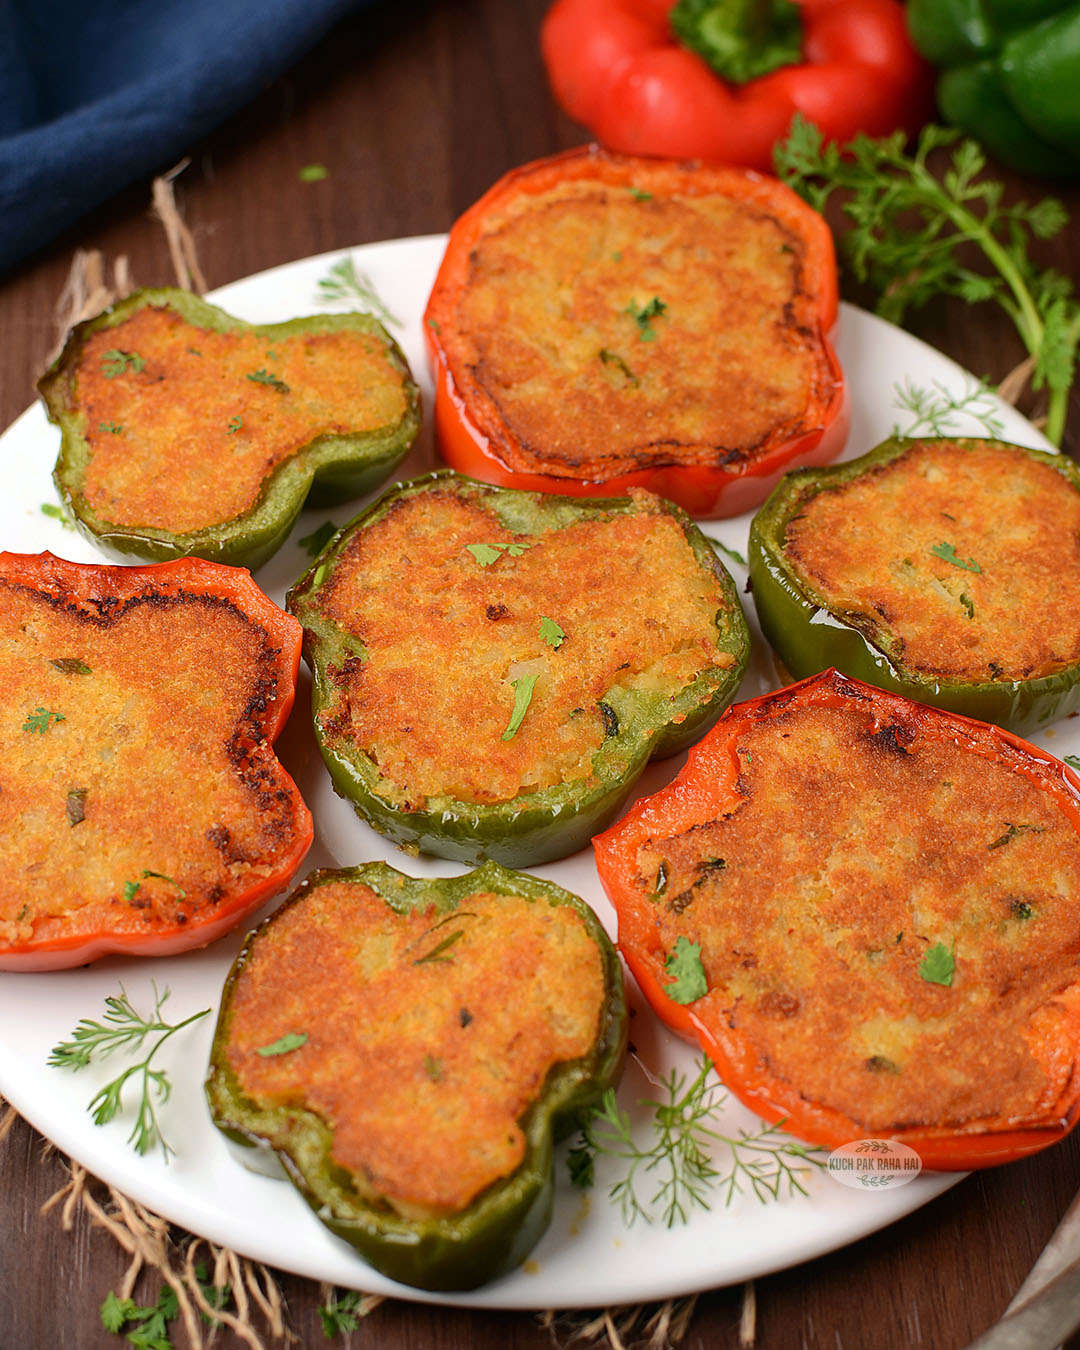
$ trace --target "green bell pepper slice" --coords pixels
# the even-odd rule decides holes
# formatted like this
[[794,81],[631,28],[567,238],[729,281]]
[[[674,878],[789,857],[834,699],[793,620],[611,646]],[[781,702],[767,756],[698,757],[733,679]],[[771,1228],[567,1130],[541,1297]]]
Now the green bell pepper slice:
[[[748,549],[748,570],[762,632],[795,681],[830,668],[911,699],[1017,731],[1033,730],[1080,708],[1080,661],[1050,675],[1031,679],[965,680],[934,676],[907,665],[899,653],[861,629],[861,615],[839,612],[803,577],[785,551],[786,528],[813,496],[870,474],[920,443],[918,439],[893,437],[859,458],[826,468],[798,470],[787,474],[752,520]],[[1080,492],[1080,469],[1065,455],[1009,446],[1053,468],[1075,491]],[[983,441],[955,439],[958,453]]]
[[[609,733],[593,759],[591,775],[493,803],[432,795],[421,808],[408,809],[393,800],[372,757],[350,740],[331,732],[341,700],[333,678],[361,643],[320,611],[319,593],[356,531],[374,526],[406,498],[434,490],[451,490],[491,508],[509,532],[540,534],[591,518],[629,515],[642,509],[633,498],[584,498],[499,488],[443,470],[396,486],[347,525],[333,539],[288,594],[285,607],[305,626],[304,653],[314,677],[312,710],[317,741],[336,788],[373,827],[403,847],[469,863],[493,858],[511,867],[528,866],[574,853],[617,817],[649,759],[675,754],[700,738],[733,699],[747,667],[750,639],[734,583],[705,536],[678,506],[654,497],[652,501],[678,522],[702,571],[718,581],[725,605],[715,613],[716,647],[732,664],[709,666],[674,694],[615,686],[602,696]],[[459,673],[464,698],[468,697],[467,673]],[[378,652],[367,652],[365,659],[378,660]]]
[[1017,169],[1046,176],[1073,176],[1080,173],[1080,3],[1058,0],[909,0],[907,11],[911,35],[921,53],[940,67],[937,94],[942,117],[979,139],[995,157]]
[[[550,1223],[555,1188],[554,1145],[577,1127],[581,1114],[617,1084],[628,1047],[628,1013],[620,961],[599,920],[581,899],[552,883],[487,862],[471,873],[440,879],[414,879],[380,862],[343,870],[320,869],[309,876],[279,910],[248,936],[225,982],[205,1089],[213,1122],[233,1145],[240,1160],[260,1171],[287,1176],[326,1227],[358,1249],[366,1261],[393,1280],[424,1289],[446,1291],[471,1289],[519,1266]],[[408,1218],[360,1193],[347,1170],[332,1160],[333,1126],[303,1101],[255,1100],[245,1094],[227,1058],[236,994],[261,937],[289,907],[301,905],[319,886],[343,881],[371,887],[397,915],[431,909],[434,915],[451,914],[472,895],[487,892],[576,910],[601,955],[604,996],[596,1036],[584,1057],[553,1064],[535,1098],[518,1122],[525,1136],[525,1155],[514,1171],[486,1187],[466,1208],[451,1215]]]
[[[37,383],[50,419],[62,429],[61,448],[52,477],[77,529],[109,554],[161,561],[187,556],[256,569],[284,544],[305,501],[334,503],[360,496],[380,484],[404,458],[419,433],[421,420],[420,394],[399,347],[374,316],[356,313],[307,316],[268,325],[246,324],[191,293],[173,287],[137,290],[100,314],[73,327],[59,356]],[[195,330],[209,330],[218,334],[256,334],[270,347],[297,336],[345,332],[371,336],[384,348],[387,364],[401,382],[405,412],[392,423],[366,430],[320,434],[276,464],[263,479],[254,505],[237,516],[182,533],[147,525],[119,524],[104,517],[87,499],[85,487],[92,451],[88,438],[88,417],[79,400],[79,365],[87,342],[96,332],[113,330],[146,306],[169,309]],[[247,377],[273,384],[272,376],[261,371]],[[141,361],[139,355],[117,352],[116,356]],[[222,430],[223,448],[232,428]],[[184,388],[177,389],[177,400],[185,398]]]

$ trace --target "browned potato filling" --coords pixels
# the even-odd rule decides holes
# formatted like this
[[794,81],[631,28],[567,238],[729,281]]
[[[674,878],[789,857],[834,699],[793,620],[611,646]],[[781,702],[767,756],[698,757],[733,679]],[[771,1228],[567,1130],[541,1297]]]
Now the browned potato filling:
[[[654,838],[637,856],[643,883],[651,891],[664,878],[656,913],[663,948],[671,951],[680,935],[699,944],[716,1015],[748,1037],[770,1072],[793,1085],[804,1099],[839,1110],[872,1134],[927,1124],[957,1125],[987,1117],[1037,1118],[1057,1101],[1074,1062],[1051,1047],[1067,1016],[1054,996],[1077,979],[1080,950],[1080,838],[1058,806],[1014,765],[926,733],[917,719],[875,729],[869,715],[828,708],[803,708],[758,722],[737,741],[742,801],[731,815],[672,838]],[[952,983],[933,982],[935,969]]]
[[[257,939],[234,992],[227,1055],[242,1091],[265,1107],[280,1103],[312,1111],[327,1122],[333,1131],[332,1159],[349,1173],[364,1198],[382,1198],[409,1218],[457,1211],[522,1162],[526,1141],[518,1121],[540,1094],[552,1066],[585,1056],[598,1035],[604,992],[601,953],[572,908],[487,892],[470,895],[455,910],[396,913],[367,885],[337,881],[315,886],[303,901],[286,908]],[[307,1040],[286,1053],[259,1054],[288,1036]]]
[[247,754],[254,741],[262,741],[258,710],[277,696],[279,657],[263,631],[222,596],[141,594],[100,610],[2,582],[0,591],[0,858],[0,945],[79,934],[139,933],[199,920],[267,874],[266,858],[278,856],[295,829],[293,795],[275,789],[265,768]]
[[[592,774],[592,759],[604,740],[612,713],[599,705],[612,688],[678,692],[708,666],[728,668],[735,658],[717,650],[716,614],[729,606],[719,583],[697,560],[677,520],[653,507],[649,493],[637,493],[638,511],[589,519],[549,532],[513,537],[489,508],[447,490],[405,497],[378,522],[357,531],[318,593],[319,610],[362,641],[363,653],[332,674],[339,698],[320,718],[371,755],[399,801],[415,809],[434,795],[491,803]],[[516,708],[515,681],[535,677],[526,713],[514,735],[504,738]],[[480,561],[495,544],[495,561]]]
[[223,333],[193,326],[167,307],[145,306],[122,323],[89,336],[78,365],[77,392],[91,452],[84,489],[88,505],[103,520],[116,525],[148,526],[182,534],[231,520],[254,507],[271,472],[319,436],[370,431],[397,423],[406,409],[405,377],[389,360],[385,344],[372,335],[354,332],[299,333],[273,339],[248,331]]
[[978,681],[1027,679],[1048,675],[1080,660],[1080,494],[1056,470],[1008,446],[922,443],[848,483],[813,494],[787,526],[784,550],[803,582],[835,612],[848,616],[908,669],[954,679]]
[[804,430],[809,391],[822,376],[816,302],[801,289],[803,244],[786,226],[751,203],[717,193],[649,196],[613,184],[570,182],[544,193],[522,193],[492,216],[472,253],[469,274],[457,311],[453,346],[526,452],[540,461],[594,469],[596,477],[654,462],[716,463],[718,453],[737,462],[779,431],[787,439]]

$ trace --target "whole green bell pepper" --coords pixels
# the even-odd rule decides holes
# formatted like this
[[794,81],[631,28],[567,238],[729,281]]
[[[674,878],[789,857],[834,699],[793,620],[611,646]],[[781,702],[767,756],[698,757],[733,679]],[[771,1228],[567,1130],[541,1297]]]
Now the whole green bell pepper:
[[[799,680],[833,667],[848,675],[920,702],[1019,731],[1031,730],[1080,709],[1080,661],[1038,678],[951,678],[922,671],[905,659],[904,642],[877,615],[846,607],[817,593],[785,549],[787,527],[816,495],[848,484],[861,477],[872,480],[876,471],[929,440],[893,438],[856,459],[822,469],[803,469],[787,474],[752,521],[748,550],[748,568],[761,629],[792,677]],[[1080,493],[1080,469],[1063,455],[993,442],[959,439],[951,443],[958,455],[969,447],[996,446],[1023,454],[1053,468],[1075,493]],[[973,559],[955,559],[954,566],[976,568]],[[913,521],[920,519],[913,503],[906,503]],[[963,550],[977,552],[977,544]]]
[[[211,1116],[240,1159],[259,1171],[288,1177],[328,1229],[354,1246],[369,1263],[394,1280],[430,1290],[470,1289],[519,1265],[549,1225],[554,1195],[554,1144],[574,1129],[581,1114],[618,1082],[627,1048],[628,1014],[620,962],[599,920],[582,900],[552,883],[491,863],[465,875],[427,880],[411,878],[380,862],[349,869],[317,871],[245,941],[225,984],[205,1088]],[[484,998],[492,962],[502,970],[515,964],[514,938],[501,939],[497,952],[483,951],[483,928],[463,924],[464,933],[451,926],[455,913],[472,920],[469,899],[483,894],[522,899],[539,907],[568,907],[577,912],[600,958],[596,1031],[585,1054],[552,1063],[517,1123],[524,1136],[524,1153],[515,1169],[490,1183],[463,1208],[451,1213],[405,1214],[372,1191],[370,1178],[355,1175],[333,1157],[335,1125],[318,1106],[304,1076],[317,1071],[295,1063],[296,1083],[285,1099],[273,1093],[246,1093],[230,1058],[230,1044],[243,1054],[243,1015],[236,1012],[253,987],[252,967],[285,919],[300,906],[304,941],[295,948],[288,934],[278,948],[276,973],[293,968],[300,982],[314,970],[320,989],[347,1000],[360,999],[381,978],[414,979],[422,989],[452,973],[471,1006],[446,1029],[438,1012],[431,1020],[439,1038],[430,1042],[404,1017],[397,1051],[402,1075],[425,1063],[441,1090],[454,1092],[456,1079],[467,1076],[452,1042],[466,1046],[487,1020],[504,1016]],[[293,1006],[283,994],[281,1016],[287,1035],[255,1051],[258,1056],[300,1056],[317,1050],[320,1032],[318,1007]],[[337,897],[319,909],[318,889],[340,883],[374,891],[388,912],[366,930],[344,917]],[[407,921],[429,915],[435,936],[446,934],[421,963],[407,946],[404,961],[389,956],[395,917]],[[345,1043],[320,1046],[349,1074],[353,1050]],[[518,956],[523,1006],[532,1009],[525,990],[533,967]],[[496,1023],[495,1038],[477,1041],[482,1059],[508,1032]],[[423,1120],[400,1119],[401,1134],[423,1132]],[[431,1069],[445,1053],[451,1066],[444,1081]],[[552,936],[549,959],[566,949]],[[360,1031],[359,1063],[367,1043]]]
[[1040,175],[1068,177],[1080,174],[1080,2],[1068,0],[908,0],[908,24],[918,50],[940,68],[937,90],[939,108],[944,119],[976,137],[997,159],[1020,170]]
[[[734,697],[749,659],[749,635],[733,582],[702,533],[679,507],[645,492],[622,498],[581,498],[500,488],[442,471],[396,486],[342,529],[287,595],[286,606],[305,626],[304,653],[314,677],[312,706],[316,738],[336,788],[372,826],[400,845],[472,863],[489,856],[516,868],[575,853],[616,817],[649,760],[678,752],[700,738]],[[363,617],[331,618],[324,597],[331,594],[335,570],[348,555],[359,532],[369,530],[419,495],[452,493],[493,513],[492,529],[518,541],[519,550],[580,522],[668,516],[677,523],[690,548],[702,585],[716,590],[719,600],[708,641],[715,653],[692,680],[671,686],[639,687],[615,679],[601,697],[582,686],[577,714],[602,716],[605,736],[586,773],[536,790],[525,788],[507,800],[469,800],[448,793],[402,803],[369,750],[351,732],[349,668],[385,659],[379,649],[367,646],[361,634]],[[478,673],[448,651],[428,677],[452,681],[459,694],[458,721],[467,724]],[[648,614],[651,581],[643,574],[622,603]],[[465,554],[448,554],[442,596],[460,563],[486,576]],[[404,571],[394,578],[407,607],[410,580]],[[620,623],[620,611],[592,615],[593,622]],[[469,611],[475,624],[484,624],[483,605]],[[488,598],[495,598],[498,579],[493,569]],[[507,664],[521,658],[510,651]],[[442,610],[459,603],[447,599]]]

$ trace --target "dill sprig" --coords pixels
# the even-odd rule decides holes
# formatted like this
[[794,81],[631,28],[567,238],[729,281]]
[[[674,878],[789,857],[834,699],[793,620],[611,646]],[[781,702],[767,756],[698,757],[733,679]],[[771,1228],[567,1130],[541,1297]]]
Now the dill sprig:
[[[1080,310],[1070,280],[1057,270],[1037,267],[1028,254],[1031,241],[1054,238],[1069,220],[1057,198],[1002,206],[1003,183],[980,179],[986,157],[977,143],[951,129],[929,124],[921,133],[913,156],[906,155],[904,132],[876,140],[861,135],[845,147],[826,143],[817,128],[796,115],[788,140],[777,146],[774,157],[778,175],[821,212],[835,189],[848,194],[841,208],[851,223],[840,242],[855,278],[871,285],[878,295],[877,313],[899,324],[909,308],[918,308],[938,294],[955,295],[969,302],[994,301],[1008,314],[1033,362],[1031,387],[1049,390],[1046,434],[1055,445],[1061,442],[1080,333]],[[953,146],[950,164],[938,178],[927,162],[934,151]],[[969,267],[967,245],[976,246],[989,266],[988,272]]]
[[989,439],[1000,438],[1004,432],[1004,425],[999,416],[999,406],[993,392],[985,382],[969,378],[962,393],[953,393],[941,381],[933,381],[930,388],[917,385],[908,377],[902,382],[894,384],[894,406],[910,415],[909,425],[894,424],[893,435],[908,437],[922,436],[949,437],[965,431],[964,418],[972,420]]
[[346,255],[331,267],[327,276],[319,280],[316,303],[324,304],[359,301],[365,308],[386,323],[402,327],[402,321],[388,308],[379,295],[370,276],[358,268],[350,255]]
[[[729,1096],[718,1081],[708,1082],[713,1066],[703,1055],[699,1071],[692,1081],[675,1069],[660,1082],[667,1099],[640,1099],[639,1104],[652,1108],[652,1141],[642,1148],[635,1139],[629,1114],[618,1106],[614,1091],[609,1088],[582,1128],[582,1141],[571,1152],[571,1175],[576,1185],[592,1185],[592,1169],[584,1162],[588,1155],[609,1157],[626,1164],[626,1174],[609,1187],[609,1198],[620,1205],[623,1222],[630,1227],[638,1216],[651,1223],[656,1207],[662,1207],[662,1219],[667,1228],[688,1221],[693,1208],[710,1209],[709,1194],[718,1189],[723,1192],[725,1207],[747,1186],[761,1203],[783,1194],[808,1193],[800,1178],[812,1168],[825,1166],[813,1150],[763,1121],[757,1131],[725,1135],[707,1123]],[[726,1147],[728,1154],[726,1170],[718,1166],[713,1145]],[[642,1200],[638,1187],[656,1186],[650,1198]]]
[[122,985],[120,996],[106,996],[104,1020],[81,1019],[72,1033],[71,1039],[54,1046],[47,1062],[49,1066],[76,1071],[119,1049],[132,1053],[142,1048],[150,1035],[158,1037],[144,1057],[108,1083],[93,1097],[88,1106],[96,1125],[108,1124],[123,1108],[123,1091],[129,1079],[136,1077],[141,1090],[135,1121],[128,1139],[141,1156],[160,1144],[166,1163],[173,1151],[161,1133],[156,1107],[170,1097],[171,1087],[166,1071],[151,1068],[151,1062],[164,1043],[177,1032],[208,1014],[210,1009],[204,1009],[175,1024],[164,1021],[161,1010],[170,993],[168,987],[159,995],[154,984],[155,1007],[148,1019],[136,1010]]

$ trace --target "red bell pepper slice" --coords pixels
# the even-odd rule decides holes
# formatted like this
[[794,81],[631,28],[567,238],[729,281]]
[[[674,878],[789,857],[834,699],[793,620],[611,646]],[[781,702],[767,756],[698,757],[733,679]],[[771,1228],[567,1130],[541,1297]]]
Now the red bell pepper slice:
[[[41,597],[42,613],[74,616],[60,643],[32,631],[27,645],[8,633],[6,647],[15,653],[11,677],[27,705],[47,701],[24,725],[21,704],[9,716],[11,776],[23,760],[56,770],[36,788],[23,781],[32,815],[45,815],[59,842],[79,864],[83,848],[91,850],[86,895],[78,882],[56,906],[17,893],[16,877],[7,879],[8,905],[0,909],[0,970],[50,970],[84,964],[111,952],[152,957],[202,947],[234,928],[288,884],[314,839],[312,817],[272,747],[293,705],[302,639],[300,624],[266,597],[246,570],[193,558],[135,567],[72,563],[53,556],[0,553],[0,589]],[[251,827],[240,841],[225,825],[211,822],[204,834],[222,861],[218,869],[180,857],[175,867],[162,864],[170,843],[170,800],[181,814],[177,831],[189,825],[182,813],[199,807],[199,783],[155,779],[153,735],[137,725],[159,689],[169,699],[171,671],[152,664],[170,630],[131,652],[138,678],[122,706],[111,693],[121,667],[101,664],[102,691],[81,722],[72,711],[96,675],[85,659],[92,641],[100,651],[115,617],[144,606],[157,612],[172,605],[193,606],[196,623],[182,630],[189,639],[210,621],[203,612],[215,606],[244,618],[257,632],[256,646],[238,643],[234,657],[208,638],[204,658],[209,693],[230,660],[243,668],[243,678],[232,681],[242,699],[220,752],[241,784],[238,797],[249,804]],[[161,713],[182,723],[169,729],[178,765],[216,751],[198,739],[199,706],[175,710],[175,693]],[[93,748],[98,742],[116,756],[134,742],[129,771],[146,770],[146,780],[132,781],[130,793],[98,769]],[[138,867],[127,857],[109,887],[98,882],[114,863],[108,840],[139,840]],[[95,855],[88,828],[99,802],[104,851]],[[162,790],[151,819],[139,812],[149,793]],[[13,779],[4,783],[4,795],[20,810]],[[70,751],[61,752],[60,733],[71,736]],[[71,782],[92,784],[70,793]]]
[[[868,1131],[842,1111],[803,1095],[795,1083],[781,1076],[733,1016],[711,994],[683,1004],[670,996],[673,983],[659,929],[657,895],[649,892],[653,881],[640,876],[639,851],[649,840],[671,838],[720,819],[746,801],[738,786],[742,765],[735,749],[751,727],[805,708],[846,708],[871,721],[873,731],[907,730],[990,761],[1004,762],[1050,798],[1069,824],[1080,833],[1080,778],[1061,762],[1002,728],[915,703],[830,670],[786,688],[731,707],[708,735],[691,750],[685,767],[667,787],[637,802],[622,820],[593,840],[599,877],[619,916],[618,946],[653,1010],[678,1034],[700,1043],[727,1087],[755,1112],[811,1143],[833,1148],[868,1135]],[[926,1167],[938,1170],[958,1170],[999,1164],[1037,1151],[1061,1139],[1080,1118],[1080,979],[1068,979],[1067,956],[1062,954],[1063,988],[1055,995],[1050,1029],[1036,1017],[1025,1034],[1038,1063],[1048,1065],[1047,1081],[1061,1083],[1059,1096],[1033,1118],[1016,1119],[1005,1114],[954,1125],[926,1122],[886,1131],[887,1135],[916,1149]]]
[[[425,335],[434,370],[436,436],[442,457],[460,473],[500,486],[581,496],[618,496],[640,486],[674,502],[698,518],[731,517],[760,505],[789,468],[830,463],[842,452],[850,426],[850,407],[842,372],[830,339],[838,314],[838,280],[831,233],[822,216],[776,180],[722,165],[687,166],[658,160],[622,159],[592,147],[572,150],[519,167],[503,177],[456,221],[425,312]],[[814,302],[814,327],[821,338],[814,387],[808,391],[802,431],[775,434],[741,460],[693,464],[674,461],[597,478],[571,475],[563,466],[548,472],[543,457],[524,450],[499,408],[456,349],[455,329],[457,301],[468,282],[472,252],[485,233],[489,216],[517,198],[548,193],[563,183],[591,181],[630,187],[645,181],[653,192],[717,192],[753,205],[761,214],[773,217],[802,241],[805,251],[800,287]]]

